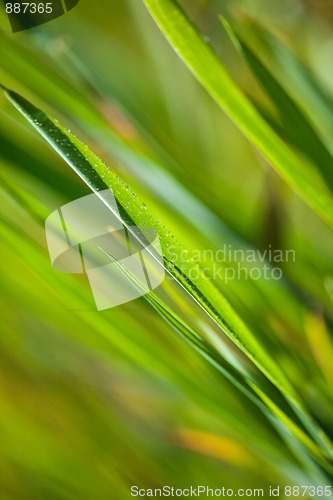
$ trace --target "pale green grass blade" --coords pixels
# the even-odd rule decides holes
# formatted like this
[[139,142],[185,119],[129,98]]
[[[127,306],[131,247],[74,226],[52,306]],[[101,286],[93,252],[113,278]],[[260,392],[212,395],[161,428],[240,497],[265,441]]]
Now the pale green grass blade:
[[248,138],[263,154],[290,186],[297,191],[310,206],[328,222],[333,226],[333,202],[331,194],[316,171],[310,165],[305,165],[275,133],[240,90],[228,74],[214,53],[173,0],[144,0],[146,5],[165,36],[172,46],[202,85],[237,125]]

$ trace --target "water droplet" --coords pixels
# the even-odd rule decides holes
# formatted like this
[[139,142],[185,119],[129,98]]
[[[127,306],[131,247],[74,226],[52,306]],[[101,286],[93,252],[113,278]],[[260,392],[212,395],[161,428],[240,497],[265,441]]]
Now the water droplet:
[[145,210],[147,207],[148,206],[144,203],[142,203],[142,206]]

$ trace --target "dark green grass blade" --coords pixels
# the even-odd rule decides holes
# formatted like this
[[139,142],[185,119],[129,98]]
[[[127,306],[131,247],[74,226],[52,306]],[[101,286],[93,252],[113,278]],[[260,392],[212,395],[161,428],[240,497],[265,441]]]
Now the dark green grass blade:
[[264,90],[277,108],[281,123],[281,135],[289,142],[295,146],[307,156],[317,167],[330,191],[333,192],[333,158],[306,116],[277,80],[274,76],[239,35],[230,25],[225,19],[221,19],[236,48],[243,55],[256,78]]

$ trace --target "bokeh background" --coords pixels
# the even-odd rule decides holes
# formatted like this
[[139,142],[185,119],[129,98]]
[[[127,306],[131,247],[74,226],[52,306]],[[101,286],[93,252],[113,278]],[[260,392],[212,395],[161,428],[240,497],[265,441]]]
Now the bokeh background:
[[[44,232],[44,219],[58,207],[90,192],[80,179],[38,135],[5,98],[0,95],[1,234],[0,441],[0,500],[80,500],[130,498],[130,486],[153,487],[207,484],[211,487],[253,488],[299,484],[329,484],[329,475],[294,446],[293,439],[280,435],[271,421],[219,372],[172,331],[169,325],[142,298],[114,309],[96,312],[86,277],[55,273],[49,261]],[[217,286],[282,368],[311,413],[328,435],[333,438],[333,345],[332,336],[333,258],[333,232],[281,179],[198,84],[162,36],[141,0],[101,1],[93,3],[83,0],[67,15],[32,30],[12,34],[3,9],[0,15],[0,79],[6,87],[12,88],[55,117],[91,147],[146,203],[158,219],[187,247],[200,250],[221,248],[224,244],[239,248],[296,250],[296,262],[284,263],[282,282],[235,280],[227,285],[217,278]],[[241,88],[266,116],[279,120],[279,104],[270,100],[234,47],[220,21],[221,14],[239,30],[307,116],[331,152],[333,117],[333,3],[329,0],[215,0],[182,0],[181,4]],[[222,335],[211,321],[171,279],[166,279],[158,293],[191,325],[229,359],[254,373],[258,370]]]

